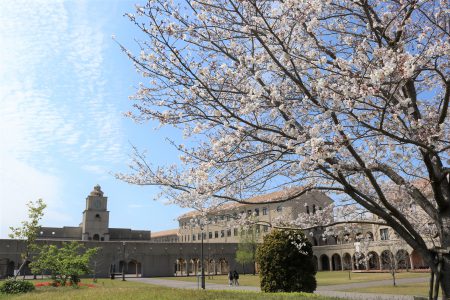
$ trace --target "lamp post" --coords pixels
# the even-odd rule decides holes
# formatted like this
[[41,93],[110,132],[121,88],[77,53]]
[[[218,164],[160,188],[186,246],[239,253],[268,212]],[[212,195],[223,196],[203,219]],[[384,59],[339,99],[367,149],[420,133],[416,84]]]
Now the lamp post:
[[192,227],[198,226],[200,227],[201,235],[201,255],[200,261],[201,259],[201,266],[200,264],[201,270],[201,288],[204,289],[205,289],[205,280],[204,261],[204,226],[205,224],[203,219],[195,218],[196,219],[191,219],[190,222]]
[[125,256],[125,249],[126,243],[124,242],[122,242],[122,246],[123,258],[122,273],[122,281],[125,281],[125,263],[126,265]]
[[201,288],[204,289],[205,289],[205,281],[204,264],[204,234],[203,230],[204,228],[203,224],[200,224],[201,232]]

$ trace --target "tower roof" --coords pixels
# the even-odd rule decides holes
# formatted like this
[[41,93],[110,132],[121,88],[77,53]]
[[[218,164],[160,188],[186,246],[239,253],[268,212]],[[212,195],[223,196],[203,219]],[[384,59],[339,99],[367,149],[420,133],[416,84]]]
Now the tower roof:
[[102,192],[100,185],[97,184],[97,185],[93,187],[95,188],[91,191],[90,196],[101,196],[102,198],[103,194],[103,190]]

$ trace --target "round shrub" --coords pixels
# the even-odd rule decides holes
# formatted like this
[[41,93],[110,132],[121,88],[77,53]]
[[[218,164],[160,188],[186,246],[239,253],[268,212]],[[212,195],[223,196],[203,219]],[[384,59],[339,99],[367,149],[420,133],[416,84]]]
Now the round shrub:
[[264,238],[264,242],[257,248],[256,258],[260,271],[260,278],[261,290],[265,292],[306,292],[313,293],[317,285],[315,277],[316,272],[313,259],[312,246],[302,232],[297,230],[274,230]]
[[0,292],[6,294],[13,294],[26,293],[35,290],[35,287],[33,283],[29,281],[21,280],[7,279],[0,287]]

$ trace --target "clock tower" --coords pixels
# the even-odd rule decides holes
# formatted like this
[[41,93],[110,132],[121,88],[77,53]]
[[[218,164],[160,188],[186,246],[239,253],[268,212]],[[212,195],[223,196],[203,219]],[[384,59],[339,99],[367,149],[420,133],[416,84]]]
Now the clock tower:
[[107,197],[104,197],[100,186],[96,185],[93,190],[90,194],[86,199],[86,208],[83,213],[83,220],[81,225],[82,229],[82,240],[88,240],[109,241],[109,211],[107,211]]

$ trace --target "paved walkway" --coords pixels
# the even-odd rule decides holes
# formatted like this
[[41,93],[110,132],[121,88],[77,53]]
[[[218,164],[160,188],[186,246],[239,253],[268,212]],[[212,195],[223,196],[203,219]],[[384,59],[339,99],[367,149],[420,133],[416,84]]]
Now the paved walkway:
[[[316,293],[321,295],[348,299],[369,300],[413,300],[414,296],[378,294],[346,292],[341,290],[378,286],[391,285],[393,280],[380,280],[378,281],[365,282],[336,285],[322,286],[317,289]],[[175,288],[194,289],[198,289],[199,285],[197,282],[181,281],[156,278],[127,278],[127,280]],[[205,287],[209,290],[235,290],[260,291],[260,287],[248,286],[230,286],[223,284],[207,283]],[[413,283],[424,282],[430,279],[426,277],[421,278],[405,278],[396,280],[398,284],[405,283]]]

